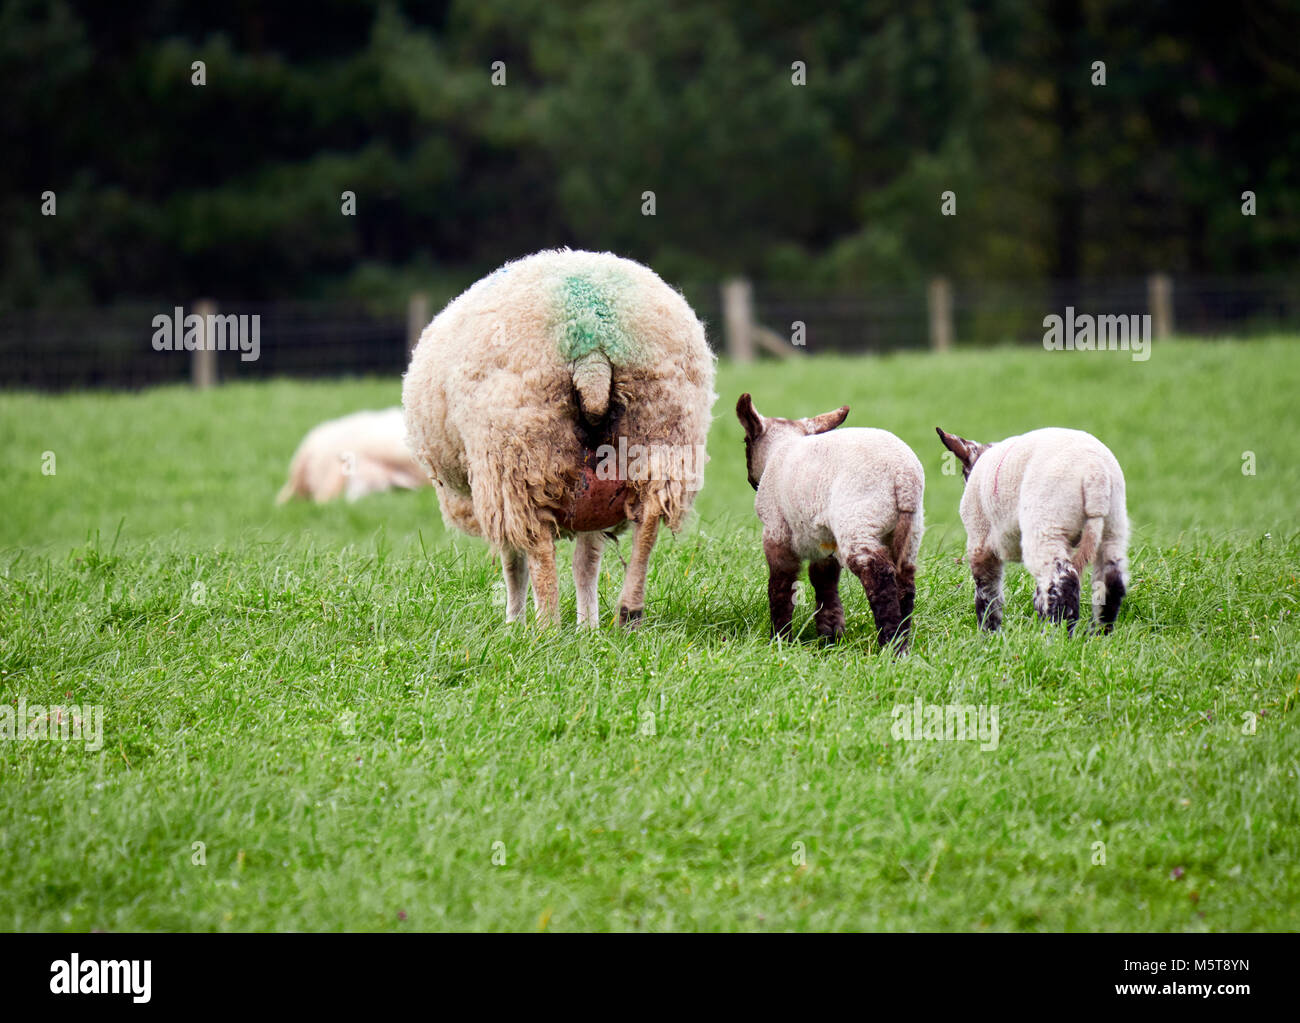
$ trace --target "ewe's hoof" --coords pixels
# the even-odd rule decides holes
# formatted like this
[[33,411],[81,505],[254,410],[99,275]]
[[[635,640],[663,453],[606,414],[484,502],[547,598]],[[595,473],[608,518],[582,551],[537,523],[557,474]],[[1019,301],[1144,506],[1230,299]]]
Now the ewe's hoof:
[[644,616],[644,610],[640,609],[630,610],[625,607],[620,607],[619,616],[619,624],[633,630],[638,627]]

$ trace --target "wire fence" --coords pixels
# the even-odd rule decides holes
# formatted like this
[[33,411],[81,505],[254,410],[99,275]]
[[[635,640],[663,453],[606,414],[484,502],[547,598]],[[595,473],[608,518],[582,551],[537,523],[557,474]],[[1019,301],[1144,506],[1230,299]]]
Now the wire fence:
[[[808,352],[873,353],[946,346],[945,337],[958,346],[1043,342],[1045,317],[1073,308],[1079,314],[1164,316],[1163,332],[1186,336],[1245,336],[1273,332],[1300,332],[1300,281],[1288,278],[1172,278],[1161,310],[1153,311],[1153,278],[1068,282],[955,282],[945,286],[943,304],[937,309],[934,284],[863,288],[851,294],[771,283],[746,284],[747,318],[766,335],[766,348],[780,354],[779,347]],[[229,347],[234,347],[239,316],[256,329],[256,359],[248,358],[253,338],[244,336],[245,349],[197,353],[184,348],[181,326],[198,309],[127,305],[90,309],[49,309],[0,312],[0,389],[132,388],[191,382],[254,380],[270,377],[321,377],[400,374],[407,365],[409,345],[430,314],[422,296],[407,309],[380,313],[351,303],[216,303],[216,312],[229,320]],[[726,350],[728,308],[717,283],[696,283],[683,287],[716,350]],[[160,315],[171,327],[159,328]]]
[[[177,320],[177,310],[135,306],[114,306],[100,309],[20,311],[0,314],[0,387],[48,390],[107,387],[129,389],[161,384],[187,383],[195,379],[195,352],[180,350],[155,348],[156,316]],[[234,345],[212,353],[217,381],[248,380],[278,376],[309,377],[401,374],[407,364],[407,325],[405,315],[380,315],[356,306],[325,303],[221,304],[220,316],[247,317],[247,352]],[[252,326],[256,325],[256,359],[242,357],[252,354]],[[195,308],[181,308],[182,333],[184,316],[197,315]],[[165,327],[168,337],[160,341],[174,342],[173,329]]]

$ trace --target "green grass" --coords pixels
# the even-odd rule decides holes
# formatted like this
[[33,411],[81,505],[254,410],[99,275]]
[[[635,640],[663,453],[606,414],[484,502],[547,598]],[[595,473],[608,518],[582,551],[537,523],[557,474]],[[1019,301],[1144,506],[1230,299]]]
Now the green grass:
[[[506,626],[494,601],[497,570],[480,543],[444,532],[432,493],[383,495],[352,505],[272,507],[291,452],[305,429],[328,416],[397,402],[397,381],[246,384],[199,394],[171,388],[138,395],[0,396],[0,702],[102,704],[105,745],[0,740],[0,927],[7,929],[762,929],[1295,930],[1300,923],[1300,746],[1294,718],[1300,672],[1296,438],[1300,343],[1160,344],[1147,364],[1122,355],[1002,350],[721,368],[710,464],[694,525],[655,550],[643,630],[574,635],[571,581],[562,633]],[[889,427],[916,449],[929,474],[913,653],[899,662],[876,653],[862,589],[843,581],[850,634],[838,647],[768,641],[764,569],[733,404],[742,389],[766,412],[798,416],[851,403],[849,424]],[[1125,466],[1134,531],[1131,593],[1114,636],[1068,638],[1033,621],[1028,576],[1010,573],[1005,632],[977,634],[957,512],[961,477],[943,475],[935,425],[986,441],[1045,424],[1095,431]],[[997,705],[1001,742],[899,742],[891,736],[892,709],[922,701]],[[602,608],[612,609],[622,569],[611,553],[602,572]],[[41,475],[45,451],[56,456],[56,475]]]

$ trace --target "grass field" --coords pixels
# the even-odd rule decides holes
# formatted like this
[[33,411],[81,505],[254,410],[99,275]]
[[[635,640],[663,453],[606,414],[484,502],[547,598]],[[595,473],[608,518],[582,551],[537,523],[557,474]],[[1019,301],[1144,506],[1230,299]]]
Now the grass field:
[[[1123,355],[1010,350],[721,367],[710,463],[693,526],[656,549],[641,632],[554,633],[504,625],[495,566],[481,543],[444,532],[432,492],[378,496],[353,505],[273,507],[292,450],[308,426],[339,413],[397,403],[396,380],[248,385],[127,395],[0,396],[0,703],[103,705],[103,744],[0,740],[0,928],[33,930],[616,929],[1296,930],[1300,923],[1299,563],[1300,342],[1277,339],[1246,343],[1160,343],[1146,364]],[[803,415],[850,403],[849,424],[888,427],[919,452],[929,476],[913,653],[899,661],[877,654],[863,591],[844,577],[849,634],[838,647],[769,641],[763,561],[733,405],[745,389],[765,413]],[[1125,466],[1133,531],[1131,592],[1114,635],[1068,637],[1033,621],[1029,576],[1010,571],[1004,633],[978,635],[957,510],[962,478],[944,475],[935,425],[986,441],[1047,424],[1095,431]],[[915,701],[997,707],[999,744],[894,739],[893,708]],[[612,609],[622,571],[611,551],[602,574],[602,609]],[[563,592],[566,626],[574,617],[572,580]]]

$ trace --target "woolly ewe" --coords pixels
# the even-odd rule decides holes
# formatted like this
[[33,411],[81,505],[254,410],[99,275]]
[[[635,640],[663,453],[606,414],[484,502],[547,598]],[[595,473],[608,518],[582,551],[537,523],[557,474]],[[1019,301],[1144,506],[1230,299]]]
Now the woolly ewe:
[[643,615],[645,576],[660,520],[676,531],[686,516],[701,482],[696,472],[609,472],[608,450],[637,445],[702,456],[713,400],[714,361],[701,325],[682,296],[645,266],[608,254],[563,250],[538,253],[500,268],[450,303],[423,332],[404,381],[403,402],[411,446],[432,478],[447,524],[485,538],[502,559],[507,591],[507,620],[522,619],[530,576],[539,619],[555,623],[559,617],[555,543],[557,536],[577,535],[573,566],[579,625],[598,623],[597,588],[603,532],[633,522],[635,533],[620,600],[619,621],[634,626]]
[[976,618],[985,629],[996,630],[1001,624],[1003,563],[1021,560],[1036,580],[1034,606],[1042,618],[1068,622],[1071,631],[1079,616],[1081,568],[1091,560],[1093,617],[1107,633],[1112,629],[1127,587],[1127,524],[1124,477],[1116,458],[1098,439],[1082,431],[1054,428],[1040,429],[993,444],[981,444],[936,429],[943,443],[961,462],[966,485],[959,510],[967,533],[967,556],[975,582]]
[[763,525],[763,546],[769,569],[768,593],[773,634],[786,635],[790,631],[797,576],[806,560],[817,603],[815,622],[818,634],[835,641],[844,633],[844,615],[837,589],[842,566],[849,568],[866,590],[882,647],[896,640],[899,652],[907,649],[915,596],[915,568],[923,531],[924,473],[919,459],[903,441],[885,430],[862,428],[836,430],[848,414],[848,406],[807,419],[793,420],[762,416],[755,409],[749,394],[741,395],[736,411],[744,430],[749,481],[756,491],[755,509]]
[[322,502],[345,496],[350,501],[395,487],[415,489],[425,485],[424,474],[407,445],[401,408],[392,408],[382,411],[365,411],[322,423],[311,430],[300,444],[291,461],[288,480],[277,497],[277,504],[299,496]]

